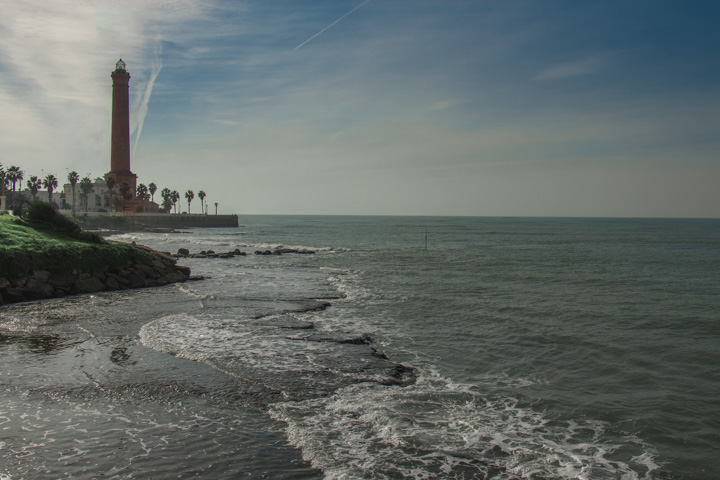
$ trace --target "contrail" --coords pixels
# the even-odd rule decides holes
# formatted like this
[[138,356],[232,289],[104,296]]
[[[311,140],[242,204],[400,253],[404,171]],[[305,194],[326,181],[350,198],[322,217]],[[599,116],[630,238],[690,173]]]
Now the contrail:
[[158,42],[155,51],[155,55],[152,62],[152,68],[150,78],[147,84],[138,112],[138,124],[135,142],[133,147],[132,156],[134,157],[135,153],[143,126],[144,120],[148,110],[148,104],[155,81],[159,74],[162,67],[162,60],[161,56],[162,52],[162,43]]
[[360,4],[327,26],[318,32],[296,47],[295,47],[293,51],[297,50],[321,34],[358,9],[370,1],[371,0],[366,0]]

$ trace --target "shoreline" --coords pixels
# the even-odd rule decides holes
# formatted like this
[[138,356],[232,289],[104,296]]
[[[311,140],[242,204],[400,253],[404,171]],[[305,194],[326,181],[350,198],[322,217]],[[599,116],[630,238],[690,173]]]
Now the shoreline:
[[0,215],[0,305],[27,301],[61,297],[78,294],[158,286],[185,281],[191,278],[189,267],[177,265],[177,260],[166,254],[147,247],[104,239],[92,232],[84,231],[76,224],[40,202],[31,213],[29,219]]
[[143,246],[133,246],[141,253],[132,257],[125,263],[118,266],[100,265],[90,269],[84,268],[80,261],[74,268],[54,271],[41,267],[33,256],[22,252],[16,252],[14,260],[23,267],[24,273],[8,278],[0,275],[0,305],[70,296],[74,295],[160,286],[192,280],[190,267],[177,265],[175,258]]
[[110,292],[13,304],[0,309],[0,421],[0,440],[4,443],[0,459],[0,477],[49,479],[62,477],[93,478],[102,473],[119,478],[180,476],[236,479],[252,471],[253,476],[267,478],[265,471],[296,473],[305,478],[323,478],[286,439],[282,423],[271,419],[265,409],[266,402],[280,400],[276,393],[216,369],[212,365],[157,350],[142,343],[140,329],[164,316],[194,314],[202,310],[196,299],[178,287]]
[[[250,474],[257,478],[324,478],[287,435],[287,422],[272,417],[269,406],[287,402],[315,401],[333,395],[337,390],[359,382],[370,383],[379,388],[404,385],[414,380],[414,370],[387,359],[366,335],[333,333],[316,327],[307,315],[333,307],[330,301],[343,297],[323,295],[312,289],[288,293],[295,282],[294,276],[272,277],[280,281],[268,292],[263,272],[249,271],[244,290],[220,290],[214,284],[223,280],[221,275],[189,286],[113,292],[15,304],[0,308],[0,362],[3,366],[0,381],[3,402],[0,415],[12,419],[0,428],[5,430],[1,474],[22,478],[94,477],[100,471],[112,471],[114,476],[203,476],[228,479]],[[225,331],[228,341],[248,339],[246,347],[229,349],[238,356],[207,358],[201,352],[205,328]],[[202,274],[226,262],[191,255],[189,262]],[[220,301],[233,308],[219,318],[206,302]],[[23,431],[22,439],[6,433]],[[268,293],[258,297],[247,289]],[[299,372],[294,361],[305,361]],[[234,294],[217,299],[218,292]]]

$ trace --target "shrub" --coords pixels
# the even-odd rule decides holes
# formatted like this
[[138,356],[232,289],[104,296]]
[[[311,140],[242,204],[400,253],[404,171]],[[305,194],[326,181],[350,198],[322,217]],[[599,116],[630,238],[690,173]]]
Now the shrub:
[[79,240],[97,244],[104,243],[104,239],[100,235],[96,233],[84,231],[80,231],[72,235],[73,237]]
[[76,236],[80,234],[81,230],[80,226],[64,215],[56,211],[56,207],[52,204],[37,200],[29,204],[25,211],[24,218],[31,223],[40,224],[58,231],[72,236]]
[[57,213],[51,222],[54,229],[61,232],[69,234],[75,237],[81,233],[81,229],[79,225],[69,218],[63,214]]
[[24,214],[24,218],[32,222],[46,222],[50,224],[57,214],[56,210],[50,203],[37,200],[31,202],[26,208]]

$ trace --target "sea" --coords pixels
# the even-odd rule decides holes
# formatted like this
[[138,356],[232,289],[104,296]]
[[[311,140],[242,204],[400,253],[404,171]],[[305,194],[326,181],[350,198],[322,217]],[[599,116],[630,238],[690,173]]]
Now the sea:
[[186,230],[175,233],[125,233],[110,238],[173,253],[184,247],[192,253],[241,251],[247,255],[179,259],[200,279],[158,288],[102,293],[0,307],[0,479],[156,479],[160,478],[267,479],[720,479],[720,219],[505,218],[341,216],[240,216],[239,228]]

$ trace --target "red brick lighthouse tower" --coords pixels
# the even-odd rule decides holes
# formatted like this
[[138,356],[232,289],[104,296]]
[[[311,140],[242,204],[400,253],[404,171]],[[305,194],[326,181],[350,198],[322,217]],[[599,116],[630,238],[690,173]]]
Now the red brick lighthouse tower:
[[[129,117],[129,82],[130,76],[125,67],[125,63],[120,59],[116,64],[116,69],[111,74],[113,85],[112,129],[111,142],[111,170],[106,174],[106,178],[113,178],[118,186],[123,182],[127,182],[133,200],[135,196],[137,185],[137,177],[130,169],[130,140]],[[136,202],[131,201],[130,205]]]

